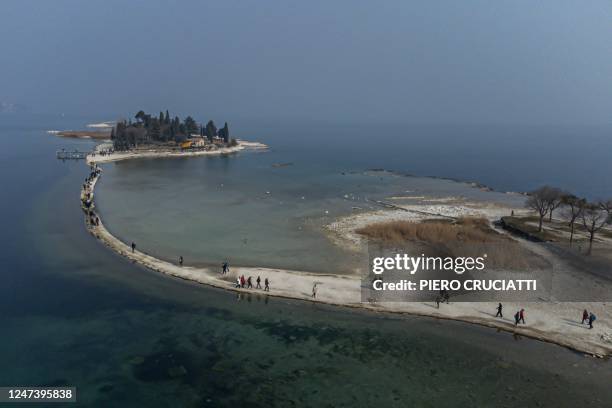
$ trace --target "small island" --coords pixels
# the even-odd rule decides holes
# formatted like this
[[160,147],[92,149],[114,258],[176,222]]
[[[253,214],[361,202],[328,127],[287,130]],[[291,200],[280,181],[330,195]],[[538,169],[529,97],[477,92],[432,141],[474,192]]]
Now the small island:
[[193,117],[187,116],[183,121],[177,116],[172,118],[167,110],[156,116],[150,115],[141,110],[131,120],[124,119],[117,121],[115,126],[111,128],[109,135],[110,142],[99,144],[87,158],[88,163],[102,163],[136,158],[151,157],[178,157],[234,153],[246,149],[264,149],[268,147],[262,143],[245,141],[231,137],[227,121],[222,128],[217,128],[213,120],[209,120],[206,124],[199,124]]
[[123,151],[133,149],[143,145],[150,146],[158,146],[163,148],[176,147],[183,149],[225,147],[237,146],[237,140],[230,137],[230,133],[227,121],[222,128],[218,129],[213,120],[209,120],[205,125],[200,125],[189,115],[183,121],[177,116],[171,118],[168,110],[159,113],[159,116],[154,116],[141,110],[135,116],[136,121],[128,120],[118,121],[115,127],[111,130],[110,137],[115,151]]

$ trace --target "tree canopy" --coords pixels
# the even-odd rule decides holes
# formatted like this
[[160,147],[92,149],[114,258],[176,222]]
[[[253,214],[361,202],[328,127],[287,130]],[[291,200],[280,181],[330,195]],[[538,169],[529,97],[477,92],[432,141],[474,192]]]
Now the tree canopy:
[[193,135],[206,136],[211,143],[216,136],[221,138],[226,145],[230,143],[229,129],[227,121],[222,129],[218,130],[213,120],[209,120],[205,126],[201,125],[192,116],[187,116],[183,121],[176,115],[172,120],[168,110],[159,112],[159,115],[155,115],[148,114],[141,109],[134,115],[135,123],[130,120],[124,120],[118,121],[111,133],[111,138],[115,150],[127,150],[140,145],[146,144],[165,143],[171,141],[179,143],[185,140]]

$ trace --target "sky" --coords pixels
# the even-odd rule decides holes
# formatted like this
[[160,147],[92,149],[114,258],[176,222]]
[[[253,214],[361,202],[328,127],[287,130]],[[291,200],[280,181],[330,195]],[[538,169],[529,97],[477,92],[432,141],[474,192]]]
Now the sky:
[[607,1],[397,0],[366,1],[356,0],[260,0],[182,1],[72,0],[1,0],[0,5],[0,101],[28,105],[34,113],[109,114],[165,110],[202,117],[320,120],[363,122],[551,124],[612,124],[612,2]]

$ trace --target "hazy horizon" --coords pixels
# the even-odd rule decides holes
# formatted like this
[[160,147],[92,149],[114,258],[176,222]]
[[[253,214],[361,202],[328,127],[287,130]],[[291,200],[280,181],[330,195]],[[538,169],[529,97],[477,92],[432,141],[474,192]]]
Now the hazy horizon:
[[27,105],[33,113],[112,116],[134,114],[138,108],[157,113],[161,108],[200,119],[239,120],[251,119],[306,120],[343,122],[553,124],[610,124],[612,39],[612,5],[608,2],[511,2],[465,1],[412,2],[390,1],[378,4],[360,1],[262,2],[214,1],[210,2],[116,1],[4,1],[0,18],[0,45],[5,63],[0,73],[0,102]]

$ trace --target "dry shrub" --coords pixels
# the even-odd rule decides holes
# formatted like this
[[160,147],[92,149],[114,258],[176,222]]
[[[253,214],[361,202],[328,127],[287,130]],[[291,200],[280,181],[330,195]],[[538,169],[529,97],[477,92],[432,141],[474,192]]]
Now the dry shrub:
[[461,218],[456,221],[438,220],[426,220],[419,223],[404,221],[372,224],[359,229],[356,232],[371,238],[378,239],[386,242],[399,244],[407,241],[418,242],[422,242],[430,244],[445,244],[451,242],[474,243],[499,242],[507,239],[494,231],[490,228],[486,219],[478,218]]
[[526,269],[541,268],[547,266],[543,259],[522,247],[515,241],[493,230],[486,219],[465,217],[454,220],[433,219],[416,222],[403,221],[372,224],[359,229],[355,232],[390,246],[401,246],[408,243],[417,244],[424,248],[423,252],[430,256],[453,257],[477,257],[487,254],[487,266],[491,268]]

